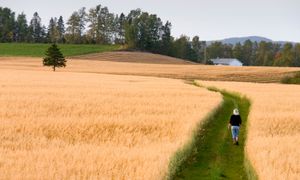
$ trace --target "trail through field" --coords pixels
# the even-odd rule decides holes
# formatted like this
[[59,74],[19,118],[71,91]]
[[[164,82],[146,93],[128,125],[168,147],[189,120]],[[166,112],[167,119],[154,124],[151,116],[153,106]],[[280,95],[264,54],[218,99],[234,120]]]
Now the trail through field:
[[[226,92],[221,92],[223,96],[223,104],[209,119],[197,135],[196,149],[194,154],[190,156],[183,166],[175,179],[247,179],[247,174],[244,165],[244,150],[246,131],[246,124],[249,111],[250,103],[248,100]],[[238,107],[242,118],[242,124],[239,136],[239,145],[233,145],[230,131],[227,127],[232,111],[236,107]]]

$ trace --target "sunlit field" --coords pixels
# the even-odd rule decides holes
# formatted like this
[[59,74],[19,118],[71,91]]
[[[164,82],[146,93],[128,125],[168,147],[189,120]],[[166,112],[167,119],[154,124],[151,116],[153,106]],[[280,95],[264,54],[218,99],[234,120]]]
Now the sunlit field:
[[124,76],[66,72],[30,71],[1,69],[0,84],[0,179],[122,179],[160,179],[164,178],[168,170],[169,163],[174,154],[188,142],[192,135],[194,128],[215,108],[221,103],[221,94],[211,92],[186,84],[182,81],[159,78]]
[[[66,68],[58,69],[58,71],[77,72],[100,73],[126,75],[153,76],[170,78],[187,79],[216,80],[242,81],[253,82],[279,82],[285,76],[296,71],[300,71],[300,68],[258,67],[240,67],[218,66],[210,66],[187,63],[186,65],[184,61],[178,61],[168,58],[164,58],[161,56],[156,57],[155,55],[142,55],[139,53],[133,53],[129,55],[124,55],[120,58],[118,52],[113,55],[109,52],[105,58],[99,54],[100,58],[92,56],[89,58],[93,60],[79,59],[68,59],[67,66]],[[42,71],[41,70],[51,71],[50,67],[44,68],[42,66],[42,58],[6,57],[0,57],[0,69],[21,69]],[[132,57],[132,62],[125,62]],[[151,58],[154,58],[153,62],[150,63]],[[176,64],[175,61],[183,64]]]
[[250,110],[248,129],[248,137],[246,145],[246,153],[250,161],[254,167],[260,179],[276,179],[280,180],[285,179],[299,179],[300,175],[300,149],[299,151],[300,137],[300,85],[261,84],[249,83],[225,82],[214,82],[200,81],[200,83],[206,86],[212,86],[230,91],[234,91],[246,96],[249,97],[252,102],[252,107]]
[[[189,79],[222,80],[264,82],[278,82],[284,76],[295,71],[299,71],[299,68],[207,66],[190,64],[181,61],[181,65],[173,63],[173,59],[165,59],[161,62],[151,64],[147,63],[153,56],[139,54],[145,62],[141,63],[136,59],[131,62],[122,62],[123,55],[118,61],[114,58],[98,59],[68,59],[67,68],[60,68],[54,73],[50,67],[42,67],[42,58],[6,57],[0,57],[0,103],[1,136],[0,147],[0,179],[15,178],[46,178],[53,179],[74,178],[143,179],[163,179],[168,171],[168,166],[173,155],[190,140],[193,130],[199,122],[221,102],[221,95],[186,84],[181,80],[140,76],[152,76]],[[250,112],[246,153],[253,166],[261,179],[296,179],[299,175],[299,158],[300,154],[298,150],[300,126],[299,119],[300,115],[299,86],[291,85],[246,83],[213,81],[215,82],[200,81],[206,85],[214,86],[247,95],[252,101],[252,107]]]

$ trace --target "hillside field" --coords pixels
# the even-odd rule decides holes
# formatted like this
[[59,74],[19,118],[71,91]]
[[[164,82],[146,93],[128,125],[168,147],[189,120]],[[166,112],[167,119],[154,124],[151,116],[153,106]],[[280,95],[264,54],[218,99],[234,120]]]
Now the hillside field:
[[[50,46],[50,44],[40,44],[20,43],[0,43],[0,56],[15,56],[36,57],[41,57],[45,56],[45,52]],[[80,44],[82,45],[68,44],[60,44],[58,45],[64,55],[68,57],[68,56],[72,56],[85,54],[94,53],[99,53],[109,51],[119,50],[122,47],[118,45],[86,45]]]
[[102,61],[119,62],[142,63],[147,64],[191,64],[189,65],[193,64],[195,65],[196,63],[189,61],[181,59],[168,56],[150,53],[142,52],[140,52],[118,51],[120,52],[112,52],[96,53],[83,55],[75,56],[71,57],[71,59],[88,60]]
[[[300,68],[278,67],[240,67],[218,66],[201,65],[192,63],[165,56],[136,52],[115,52],[113,53],[106,53],[97,55],[83,56],[88,59],[78,59],[78,57],[72,58],[67,58],[67,67],[58,69],[61,72],[84,72],[91,73],[110,74],[127,75],[150,76],[191,80],[195,79],[206,80],[236,81],[251,82],[280,82],[283,77],[290,75],[300,70]],[[47,71],[51,71],[51,68],[45,67],[42,66],[42,58],[18,57],[0,57],[0,69],[11,69],[28,70]],[[131,58],[133,62],[122,62]],[[155,59],[152,62],[151,59]]]

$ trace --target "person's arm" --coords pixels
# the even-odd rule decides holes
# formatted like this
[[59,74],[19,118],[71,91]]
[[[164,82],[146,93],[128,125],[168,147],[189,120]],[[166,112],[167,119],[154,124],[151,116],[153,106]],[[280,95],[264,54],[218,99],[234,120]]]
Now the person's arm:
[[230,129],[231,125],[232,117],[231,115],[228,125],[228,129]]

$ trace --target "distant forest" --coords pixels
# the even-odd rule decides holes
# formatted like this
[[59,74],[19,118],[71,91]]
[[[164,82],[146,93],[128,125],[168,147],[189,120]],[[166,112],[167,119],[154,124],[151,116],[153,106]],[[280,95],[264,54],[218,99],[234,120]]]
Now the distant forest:
[[65,24],[63,16],[51,18],[47,26],[41,24],[41,18],[36,11],[30,21],[27,21],[26,15],[23,13],[16,15],[11,9],[0,7],[0,42],[35,43],[58,43],[81,44],[121,44],[130,50],[138,50],[161,54],[189,60],[200,63],[207,64],[211,63],[208,59],[215,58],[236,58],[243,62],[244,65],[269,66],[300,66],[300,44],[295,44],[287,43],[283,45],[263,41],[259,43],[248,40],[243,44],[239,43],[235,45],[227,44],[223,44],[220,42],[214,42],[208,45],[197,36],[191,38],[184,35],[178,38],[174,38],[171,34],[172,24],[168,21],[164,22],[155,14],[144,12],[139,9],[133,10],[126,15],[124,13],[118,14],[111,13],[108,8],[100,5],[90,9],[82,8],[72,13]]

